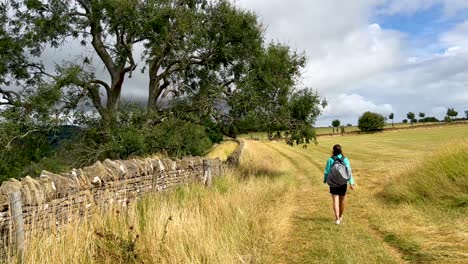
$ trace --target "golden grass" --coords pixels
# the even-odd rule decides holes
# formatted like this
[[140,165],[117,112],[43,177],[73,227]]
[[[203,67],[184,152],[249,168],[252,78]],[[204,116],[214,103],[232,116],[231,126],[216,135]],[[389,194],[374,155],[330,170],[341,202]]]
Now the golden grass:
[[[288,225],[290,189],[294,186],[294,178],[290,175],[282,173],[289,170],[281,158],[275,157],[251,147],[247,144],[245,157],[256,157],[260,163],[247,162],[239,171],[229,171],[225,177],[216,179],[211,190],[198,185],[183,186],[168,192],[148,195],[126,210],[119,210],[115,208],[104,214],[97,215],[89,222],[71,224],[59,233],[35,235],[28,243],[25,259],[25,263],[274,263],[270,253],[279,251]],[[239,175],[254,171],[256,175]]]
[[399,203],[407,202],[424,204],[429,203],[442,209],[448,209],[448,210],[468,208],[468,159],[468,140],[460,140],[449,143],[434,154],[427,155],[422,161],[409,171],[399,177],[393,178],[390,181],[385,187],[383,194],[388,201]]
[[[449,127],[389,132],[367,135],[320,139],[318,146],[311,145],[306,149],[288,146],[281,142],[246,141],[241,167],[214,181],[214,187],[208,190],[197,185],[184,186],[162,194],[149,195],[125,211],[116,211],[95,217],[89,222],[70,225],[59,233],[36,235],[28,244],[25,263],[273,263],[468,263],[468,221],[465,205],[452,203],[466,198],[466,189],[461,185],[456,188],[445,182],[447,175],[460,185],[459,177],[466,176],[466,147],[468,126]],[[350,160],[357,185],[354,192],[350,191],[347,196],[348,203],[344,224],[337,226],[333,223],[331,204],[327,186],[322,183],[323,168],[332,146],[339,142]],[[428,176],[427,185],[418,186],[413,177]],[[453,164],[461,167],[461,171],[454,168]]]
[[[350,158],[357,185],[356,192],[349,194],[349,204],[348,219],[353,217],[353,224],[357,221],[366,223],[367,227],[363,231],[371,234],[373,233],[383,241],[405,261],[420,263],[466,263],[468,259],[468,223],[466,202],[466,178],[468,174],[466,148],[468,126],[457,126],[419,130],[388,132],[370,135],[336,138],[322,138],[318,147],[309,150],[312,159],[323,159],[330,155],[331,145],[338,143],[342,145],[346,155]],[[392,202],[381,198],[383,194],[392,198]],[[450,183],[461,184],[456,187]],[[395,205],[395,200],[401,201]]]
[[226,161],[229,156],[234,152],[238,145],[239,144],[235,141],[223,141],[222,143],[218,144],[215,145],[208,153],[205,157],[212,159],[218,158],[222,160],[222,161]]

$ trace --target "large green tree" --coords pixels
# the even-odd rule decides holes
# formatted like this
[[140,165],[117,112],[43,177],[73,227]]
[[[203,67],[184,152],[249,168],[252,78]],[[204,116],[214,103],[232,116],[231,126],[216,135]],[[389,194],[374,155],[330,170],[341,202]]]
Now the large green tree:
[[227,102],[230,108],[230,117],[235,120],[238,127],[245,128],[239,123],[245,123],[250,124],[250,129],[266,131],[272,131],[281,127],[286,128],[289,118],[288,113],[288,102],[294,91],[296,82],[300,75],[300,69],[304,66],[305,60],[304,56],[291,51],[287,46],[276,44],[272,44],[258,52],[255,59],[250,66],[249,74],[235,83],[237,88],[227,92]]
[[227,1],[213,1],[209,2],[199,1],[177,1],[171,0],[161,1],[149,1],[148,16],[152,19],[146,19],[142,37],[146,39],[145,46],[145,57],[148,64],[149,87],[148,108],[152,110],[161,110],[157,103],[166,98],[173,98],[193,96],[203,105],[214,105],[215,101],[230,94],[236,83],[247,76],[250,65],[261,51],[263,42],[262,31],[255,14],[237,8]]
[[61,86],[76,86],[74,99],[89,99],[100,114],[104,117],[112,116],[118,108],[119,102],[124,81],[136,68],[133,46],[140,41],[137,37],[137,33],[141,30],[139,26],[140,16],[140,10],[144,8],[145,1],[129,0],[31,0],[24,1],[19,0],[10,0],[12,15],[9,20],[12,30],[21,36],[27,46],[33,50],[32,54],[39,56],[46,46],[57,48],[73,40],[83,46],[91,46],[93,50],[98,56],[99,60],[98,64],[104,65],[110,80],[96,78],[95,69],[83,51],[83,58],[81,62],[71,61],[59,67],[58,76],[53,76]]
[[310,143],[311,139],[317,144],[315,130],[313,129],[316,119],[327,105],[327,100],[321,100],[317,92],[307,88],[295,91],[289,100],[288,106],[289,114],[287,123],[288,125],[288,132],[291,136],[288,142],[291,146],[294,142],[297,144]]

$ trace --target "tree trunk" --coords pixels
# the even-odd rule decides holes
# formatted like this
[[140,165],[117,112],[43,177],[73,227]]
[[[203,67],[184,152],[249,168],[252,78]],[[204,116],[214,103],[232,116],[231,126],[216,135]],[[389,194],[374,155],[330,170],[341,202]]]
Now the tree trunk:
[[166,88],[168,88],[170,84],[170,82],[161,77],[164,74],[157,75],[158,71],[155,67],[151,67],[149,73],[150,80],[149,85],[149,92],[148,101],[147,105],[148,111],[156,111],[160,110],[157,105],[158,101],[159,98]]
[[148,102],[147,105],[148,111],[157,111],[157,102],[159,95],[158,91],[159,89],[159,80],[158,80],[150,75],[149,90]]
[[112,82],[111,89],[107,94],[107,101],[106,106],[108,110],[114,112],[118,110],[119,106],[121,91],[125,76],[125,70],[122,70],[113,74],[112,75]]

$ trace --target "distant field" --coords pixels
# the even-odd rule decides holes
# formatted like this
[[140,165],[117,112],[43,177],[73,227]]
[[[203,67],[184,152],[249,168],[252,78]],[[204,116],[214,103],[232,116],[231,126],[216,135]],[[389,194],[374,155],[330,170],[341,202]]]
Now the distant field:
[[[240,138],[249,139],[267,139],[268,137],[266,132],[254,132],[252,133],[239,135]],[[315,128],[317,135],[320,135],[334,133],[332,127],[319,127]],[[394,125],[390,124],[386,124],[384,128],[384,129],[393,128],[407,128],[412,126],[408,123],[409,124],[401,123],[395,123]],[[358,127],[356,126],[344,126],[345,132],[351,132],[360,131]],[[423,127],[426,125],[436,124],[440,124],[443,125],[444,123],[416,123],[412,125],[415,127]],[[337,133],[335,128],[335,133],[339,134],[341,132],[341,128],[338,128],[338,132]]]

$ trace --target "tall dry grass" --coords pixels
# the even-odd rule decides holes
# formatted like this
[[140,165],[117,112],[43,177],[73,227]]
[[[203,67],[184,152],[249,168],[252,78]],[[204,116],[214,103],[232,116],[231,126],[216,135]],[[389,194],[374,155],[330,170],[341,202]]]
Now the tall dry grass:
[[279,158],[251,149],[246,149],[245,158],[254,155],[259,162],[246,162],[240,170],[229,171],[225,177],[216,179],[212,188],[208,189],[198,185],[182,186],[167,192],[148,195],[125,210],[115,208],[105,213],[96,214],[91,221],[71,224],[58,233],[50,234],[37,234],[28,241],[24,263],[273,263],[272,252],[278,252],[288,225],[289,208],[288,199],[289,191],[294,183],[293,177],[284,173],[287,169]]
[[426,157],[399,176],[389,181],[382,192],[383,199],[380,206],[375,210],[376,214],[371,217],[371,221],[378,232],[380,232],[386,242],[399,250],[407,261],[422,263],[468,263],[468,257],[468,189],[468,140],[462,139],[446,144],[434,153],[428,153]]
[[393,179],[387,183],[383,192],[384,197],[390,202],[403,203],[429,203],[443,209],[468,208],[468,140],[460,140],[460,141],[449,143],[433,154],[429,154],[419,163],[410,170],[406,172],[399,177]]

